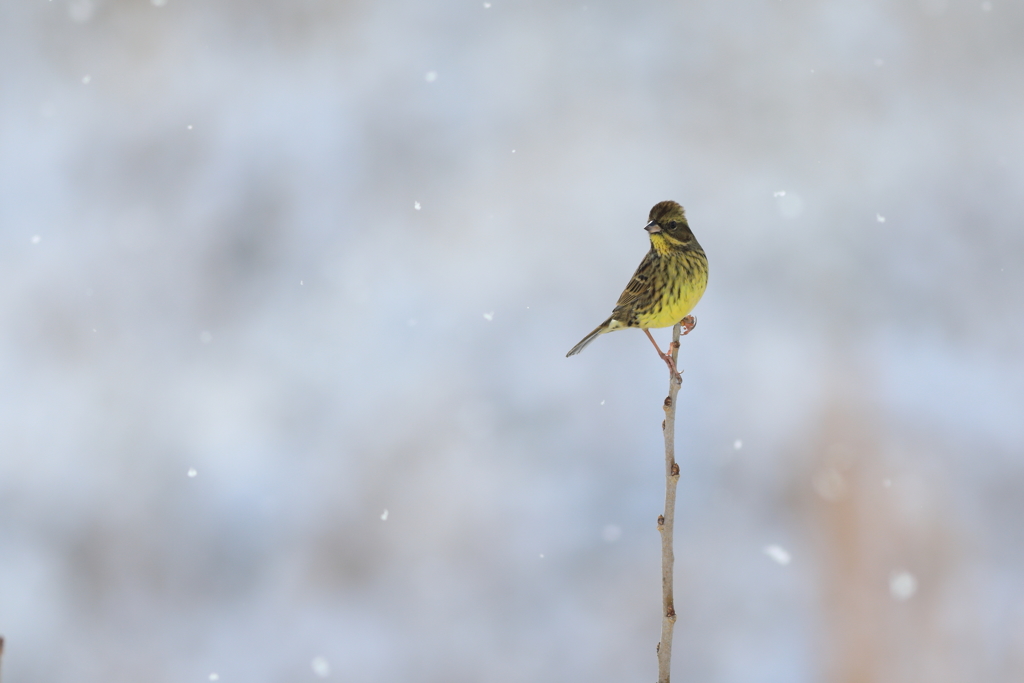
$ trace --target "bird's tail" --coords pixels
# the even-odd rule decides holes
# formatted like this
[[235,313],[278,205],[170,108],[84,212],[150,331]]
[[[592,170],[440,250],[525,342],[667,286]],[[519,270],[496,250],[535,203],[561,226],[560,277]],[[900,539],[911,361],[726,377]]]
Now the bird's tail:
[[609,327],[612,319],[610,318],[604,322],[587,335],[567,353],[566,357],[578,354],[599,335],[609,331]]

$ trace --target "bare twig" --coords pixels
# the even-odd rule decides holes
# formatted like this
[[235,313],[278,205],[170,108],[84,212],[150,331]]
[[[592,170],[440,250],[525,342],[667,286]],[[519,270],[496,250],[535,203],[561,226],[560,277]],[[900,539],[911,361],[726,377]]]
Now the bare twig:
[[666,489],[664,513],[658,518],[658,529],[661,533],[662,549],[662,583],[663,613],[661,639],[657,647],[659,676],[658,683],[670,683],[672,639],[676,615],[674,606],[673,583],[674,562],[673,537],[676,492],[680,471],[674,457],[676,400],[681,383],[681,376],[676,368],[681,332],[686,335],[695,325],[695,319],[689,316],[674,326],[671,344],[667,355],[671,357],[669,393],[664,402],[665,419],[663,423],[666,469]]

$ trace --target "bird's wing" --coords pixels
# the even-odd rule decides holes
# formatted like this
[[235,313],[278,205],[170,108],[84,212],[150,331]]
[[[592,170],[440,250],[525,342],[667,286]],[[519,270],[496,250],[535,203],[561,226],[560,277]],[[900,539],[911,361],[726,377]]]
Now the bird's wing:
[[620,318],[616,313],[625,312],[631,312],[638,300],[650,298],[655,287],[654,274],[659,256],[652,248],[647,254],[639,266],[619,298],[613,312],[613,318]]

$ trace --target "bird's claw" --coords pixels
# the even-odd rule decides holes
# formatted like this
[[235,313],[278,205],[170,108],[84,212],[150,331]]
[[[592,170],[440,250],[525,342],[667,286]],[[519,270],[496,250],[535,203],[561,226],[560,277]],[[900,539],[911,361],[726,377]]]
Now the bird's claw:
[[688,315],[680,321],[681,331],[681,335],[684,336],[686,335],[694,329],[696,325],[696,319],[693,315]]
[[674,341],[670,346],[669,354],[658,353],[665,362],[669,369],[672,377],[676,382],[681,382],[681,375],[677,368],[674,360],[671,355],[674,346],[679,347]]
[[677,383],[681,383],[681,375],[677,369],[675,361],[671,355],[680,347],[679,343],[675,341],[671,342],[668,348],[669,353],[667,354],[661,351],[653,337],[648,329],[643,330],[654,346],[659,356],[668,366],[672,377]]

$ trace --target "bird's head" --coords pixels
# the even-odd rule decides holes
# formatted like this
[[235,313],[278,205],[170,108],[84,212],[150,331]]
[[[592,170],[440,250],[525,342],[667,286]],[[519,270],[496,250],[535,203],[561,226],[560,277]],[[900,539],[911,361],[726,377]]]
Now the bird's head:
[[689,227],[683,207],[674,201],[661,201],[651,209],[649,216],[649,223],[644,227],[650,234],[652,243],[660,252],[662,248],[670,248],[691,245],[697,243]]

